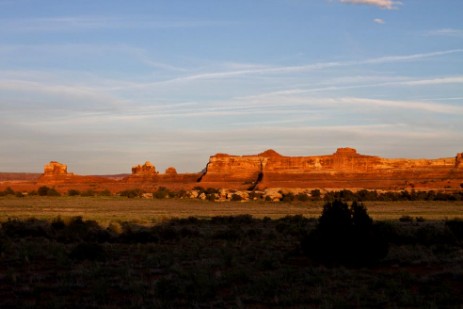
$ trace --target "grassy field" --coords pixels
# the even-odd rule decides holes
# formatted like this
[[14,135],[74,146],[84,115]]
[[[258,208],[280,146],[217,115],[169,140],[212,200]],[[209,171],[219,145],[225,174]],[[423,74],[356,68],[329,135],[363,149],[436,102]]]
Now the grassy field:
[[[215,216],[226,216],[248,214],[256,218],[269,217],[273,219],[284,217],[290,215],[302,215],[308,218],[316,218],[320,215],[324,202],[298,202],[288,203],[256,202],[212,202],[188,199],[166,199],[162,200],[150,199],[130,199],[119,197],[43,197],[33,196],[24,198],[6,197],[0,197],[0,221],[4,221],[10,218],[24,219],[33,217],[41,219],[51,219],[61,216],[62,218],[80,216],[88,220],[95,220],[103,225],[107,225],[111,222],[128,221],[140,224],[149,224],[163,222],[172,218],[184,218],[192,216],[199,218],[209,218]],[[403,216],[422,217],[427,220],[442,220],[454,218],[463,218],[463,202],[418,201],[412,202],[401,202],[364,202],[370,214],[375,220],[396,220]]]

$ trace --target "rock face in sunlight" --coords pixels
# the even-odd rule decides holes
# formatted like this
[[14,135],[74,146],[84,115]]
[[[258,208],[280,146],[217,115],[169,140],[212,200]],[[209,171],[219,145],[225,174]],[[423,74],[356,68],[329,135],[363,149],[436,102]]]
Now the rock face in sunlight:
[[168,167],[165,172],[166,175],[176,176],[177,174],[177,172],[175,168],[173,167]]
[[463,168],[463,153],[458,153],[455,159],[455,167],[458,168]]
[[142,165],[139,164],[139,165],[132,167],[132,175],[143,176],[153,176],[157,174],[155,167],[151,162],[147,161]]
[[[459,153],[454,157],[431,159],[392,159],[375,156],[359,154],[355,148],[339,148],[332,154],[313,156],[284,156],[273,150],[268,150],[255,155],[230,155],[221,153],[211,156],[204,172],[200,173],[178,173],[174,167],[168,167],[164,173],[159,173],[150,161],[132,167],[131,174],[123,178],[115,179],[103,176],[82,176],[67,172],[67,165],[54,161],[44,165],[44,172],[37,180],[9,182],[0,182],[0,188],[9,186],[23,190],[29,190],[45,185],[64,192],[70,189],[98,191],[107,190],[114,193],[129,189],[140,189],[146,192],[155,192],[160,187],[165,187],[171,190],[191,190],[196,187],[211,188],[221,188],[240,191],[255,190],[265,192],[277,189],[275,192],[281,195],[281,191],[286,188],[295,192],[299,189],[320,189],[327,191],[346,189],[355,191],[363,189],[374,190],[459,191],[463,186],[463,153]],[[268,194],[270,199],[277,199],[276,195]]]
[[67,165],[65,164],[60,163],[56,161],[50,161],[49,163],[44,166],[44,176],[60,176],[64,175],[64,176],[68,175],[67,169]]
[[328,155],[292,157],[283,156],[271,149],[259,154],[239,156],[224,154],[219,154],[211,156],[205,173],[201,180],[204,186],[234,187],[238,189],[299,187],[337,189],[347,188],[356,189],[387,189],[391,190],[408,189],[436,189],[456,186],[462,177],[462,154],[458,154],[456,158],[424,159],[390,159],[360,154],[354,148],[338,148],[335,153]]

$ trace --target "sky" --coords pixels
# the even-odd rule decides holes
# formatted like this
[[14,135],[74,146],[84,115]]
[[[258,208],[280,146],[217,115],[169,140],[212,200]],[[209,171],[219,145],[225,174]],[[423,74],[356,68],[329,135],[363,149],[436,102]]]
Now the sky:
[[167,1],[145,0],[0,0],[0,172],[41,172],[45,163],[54,160],[67,164],[69,171],[78,174],[109,174],[130,172],[131,166],[150,160],[161,173],[169,166],[175,166],[178,172],[197,172],[205,168],[210,156],[216,153],[256,154],[271,148],[284,155],[297,156],[331,154],[339,147],[354,147],[359,153],[392,158],[428,158],[453,157],[463,149],[463,0],[307,0],[171,0]]

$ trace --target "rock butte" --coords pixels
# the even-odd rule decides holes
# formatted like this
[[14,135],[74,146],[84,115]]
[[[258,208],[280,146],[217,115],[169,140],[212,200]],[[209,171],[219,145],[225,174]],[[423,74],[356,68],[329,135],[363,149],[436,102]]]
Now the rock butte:
[[148,192],[163,186],[173,189],[182,189],[189,190],[196,186],[245,190],[276,188],[299,188],[332,190],[347,189],[355,190],[362,189],[397,190],[411,189],[422,190],[439,190],[454,191],[461,190],[463,185],[463,154],[459,153],[454,157],[434,159],[391,159],[359,154],[354,148],[338,148],[335,153],[327,155],[291,157],[282,155],[271,149],[256,155],[239,155],[219,154],[211,156],[203,173],[178,174],[175,168],[169,166],[163,174],[158,172],[153,164],[149,162],[132,167],[132,174],[120,179],[97,176],[81,176],[68,173],[66,165],[53,161],[45,165],[43,174],[35,181],[0,181],[0,189],[10,186],[21,190],[46,185],[52,186],[65,193],[68,189],[109,190],[114,193],[127,189],[139,188]]
[[397,190],[410,188],[433,189],[460,189],[460,184],[463,180],[462,153],[452,158],[428,159],[386,159],[381,157],[358,154],[354,148],[338,148],[336,152],[330,155],[294,157],[283,156],[271,149],[257,155],[236,156],[224,154],[218,154],[210,157],[206,172],[201,179],[202,182],[212,186],[216,183],[222,186],[228,183],[241,188],[245,185],[261,189],[275,187],[282,188],[300,187],[334,189],[346,188],[361,189],[382,189]]

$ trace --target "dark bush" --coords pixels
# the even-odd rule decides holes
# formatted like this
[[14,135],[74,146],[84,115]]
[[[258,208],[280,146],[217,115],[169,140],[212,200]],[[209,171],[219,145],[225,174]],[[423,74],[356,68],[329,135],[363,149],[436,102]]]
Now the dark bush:
[[106,253],[105,249],[101,244],[95,243],[80,243],[74,247],[70,253],[69,258],[79,261],[87,260],[94,261],[104,261],[106,258]]
[[284,202],[293,202],[295,198],[295,195],[291,192],[290,192],[283,194],[280,190],[280,194],[282,194],[282,196],[281,201]]
[[66,227],[65,223],[61,217],[56,217],[58,218],[53,219],[51,223],[51,226],[53,230],[62,230]]
[[459,219],[455,219],[451,220],[447,220],[445,224],[457,239],[462,240],[463,240],[463,220]]
[[312,200],[319,200],[321,197],[321,191],[319,189],[315,189],[310,192],[310,197],[311,195]]
[[102,196],[107,197],[112,196],[111,190],[110,192],[108,189],[106,189],[98,193],[99,196]]
[[60,196],[61,194],[54,188],[50,188],[46,186],[41,186],[40,188],[39,186],[38,192],[37,190],[39,196]]
[[305,193],[298,193],[295,197],[298,201],[305,202],[309,200],[309,196]]
[[153,193],[153,197],[157,199],[162,199],[170,197],[171,193],[166,187],[161,186],[161,187],[158,188],[156,192]]
[[186,198],[188,196],[187,191],[182,189],[183,190],[180,190],[176,192],[175,193],[176,197],[179,198]]
[[433,225],[424,225],[417,230],[415,234],[415,241],[416,243],[428,246],[431,245],[436,245],[451,244],[455,242],[455,237],[450,233],[448,229],[440,229]]
[[69,189],[68,192],[68,196],[76,196],[80,195],[80,191],[73,189]]
[[81,216],[71,218],[69,222],[61,233],[63,241],[78,241],[78,240],[94,242],[104,242],[109,240],[110,236],[109,232],[99,226],[98,222],[91,220],[83,220]]
[[92,197],[96,195],[96,192],[95,191],[91,189],[88,189],[86,190],[80,193],[82,194],[79,194],[83,197]]
[[199,186],[196,186],[192,189],[197,191],[200,193],[198,194],[205,193],[205,189],[203,187]]
[[10,187],[7,187],[2,193],[2,195],[6,196],[7,195],[15,195],[15,191]]
[[132,244],[135,243],[155,243],[159,242],[159,236],[155,230],[142,227],[133,227],[129,225],[125,225],[124,230],[119,237],[119,241]]
[[42,186],[40,187],[39,187],[37,191],[39,196],[47,196],[48,192],[50,189],[50,188],[46,186]]
[[401,222],[412,222],[414,221],[413,217],[412,217],[408,215],[404,215],[400,217],[399,220]]
[[302,239],[301,246],[303,252],[321,263],[350,265],[357,266],[373,264],[386,256],[388,249],[388,244],[385,238],[373,224],[373,220],[369,216],[366,209],[362,204],[353,203],[349,209],[348,204],[339,200],[335,200],[325,204],[322,214],[319,219],[317,227],[307,236]]
[[211,187],[207,188],[204,192],[205,193],[208,195],[209,194],[219,194],[219,189],[215,188],[209,188]]
[[243,198],[239,195],[235,193],[233,193],[231,197],[231,201],[241,201],[242,199]]
[[130,189],[126,190],[119,192],[120,196],[129,197],[127,198],[132,198],[141,197],[141,196],[143,193],[144,192],[140,189]]
[[56,189],[52,188],[50,188],[47,193],[47,196],[61,196],[61,195]]
[[1,224],[1,228],[3,232],[6,236],[22,238],[23,237],[48,237],[48,227],[46,222],[33,218],[23,221],[16,219],[9,219]]

